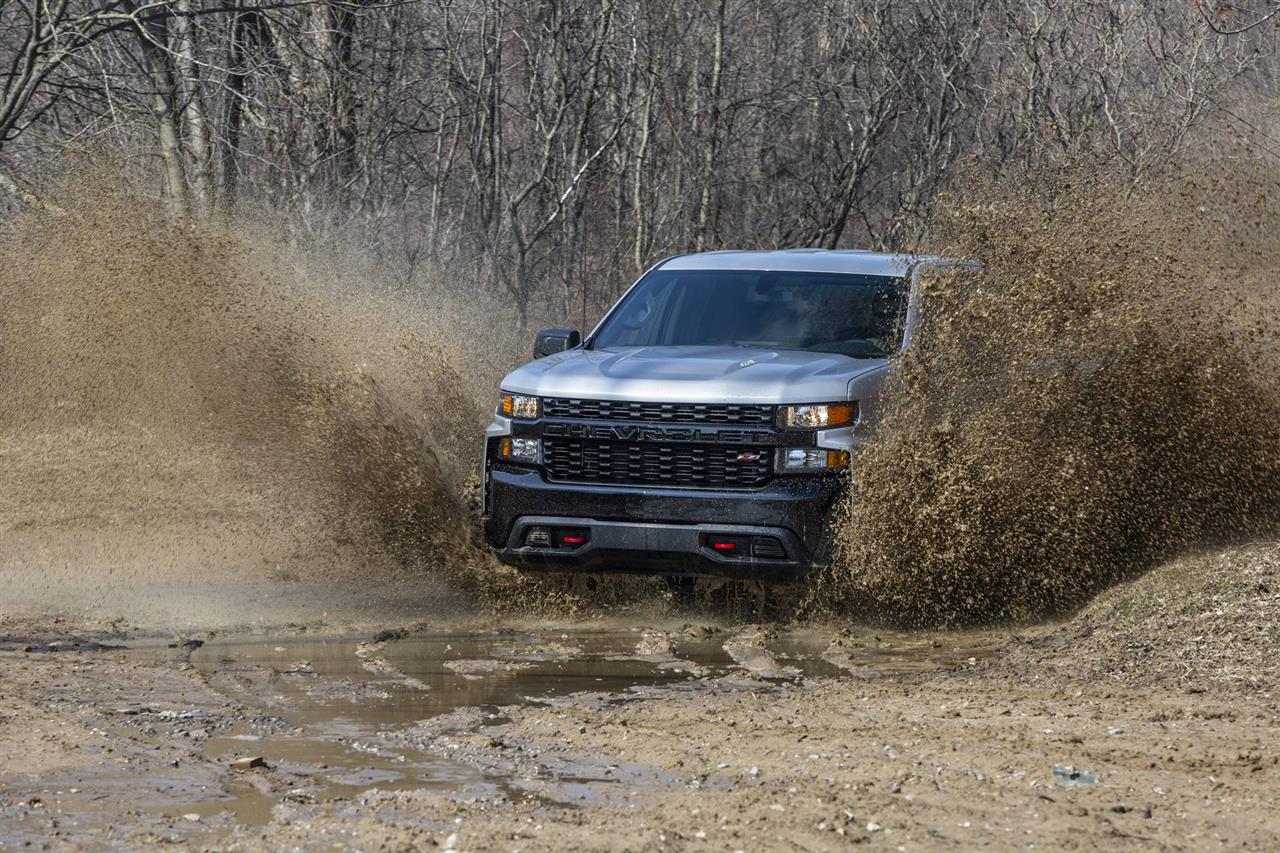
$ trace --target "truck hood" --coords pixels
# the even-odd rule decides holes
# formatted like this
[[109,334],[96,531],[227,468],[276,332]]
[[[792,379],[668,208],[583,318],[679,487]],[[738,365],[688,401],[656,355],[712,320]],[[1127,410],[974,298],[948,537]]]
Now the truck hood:
[[883,373],[888,364],[886,359],[854,359],[840,355],[785,350],[700,346],[668,346],[586,350],[571,350],[531,362],[507,375],[501,387],[506,391],[550,397],[658,402],[750,403],[769,404],[845,400],[856,389],[853,380],[871,372]]

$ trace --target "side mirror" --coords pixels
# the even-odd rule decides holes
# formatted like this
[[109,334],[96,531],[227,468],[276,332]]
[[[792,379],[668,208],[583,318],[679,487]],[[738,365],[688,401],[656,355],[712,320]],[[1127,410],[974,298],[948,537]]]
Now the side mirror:
[[575,329],[553,328],[539,331],[536,335],[533,354],[535,360],[579,346],[581,342],[580,332]]

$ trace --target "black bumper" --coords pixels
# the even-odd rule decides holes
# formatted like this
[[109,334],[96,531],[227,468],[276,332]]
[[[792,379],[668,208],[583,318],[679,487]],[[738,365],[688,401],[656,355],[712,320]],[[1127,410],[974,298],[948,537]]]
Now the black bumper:
[[[841,475],[803,475],[778,477],[761,489],[720,491],[557,483],[549,482],[536,470],[498,464],[491,468],[484,528],[486,540],[501,561],[521,568],[557,571],[571,570],[789,580],[808,574],[822,555],[830,508],[841,488]],[[526,542],[531,528],[543,528],[551,540],[548,545],[531,547]],[[715,549],[716,542],[736,544],[731,553]]]

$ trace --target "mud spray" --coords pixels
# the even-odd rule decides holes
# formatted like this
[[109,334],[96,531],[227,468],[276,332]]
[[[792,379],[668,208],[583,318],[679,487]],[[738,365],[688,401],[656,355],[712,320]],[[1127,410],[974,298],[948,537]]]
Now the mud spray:
[[[197,577],[358,578],[373,584],[441,578],[459,601],[555,611],[662,597],[658,583],[633,578],[524,582],[483,555],[470,514],[480,433],[505,363],[494,363],[475,307],[425,302],[416,290],[388,290],[340,251],[320,259],[283,248],[266,226],[168,224],[137,197],[86,183],[64,217],[35,216],[12,224],[0,251],[0,580],[11,585],[75,576],[156,579]],[[915,347],[892,368],[884,422],[857,462],[852,499],[837,519],[839,565],[813,584],[810,606],[876,621],[931,625],[1035,619],[1074,607],[1105,585],[1188,549],[1274,532],[1280,517],[1280,412],[1275,353],[1280,181],[1245,157],[1230,166],[1197,166],[1199,176],[1135,180],[1094,164],[1015,183],[971,181],[942,204],[930,243],[941,256],[978,260],[982,268],[931,276],[920,295],[924,320]]]
[[456,588],[474,587],[479,570],[465,509],[477,438],[491,404],[478,401],[473,378],[487,369],[481,358],[458,349],[459,321],[408,294],[383,291],[337,255],[315,262],[264,236],[270,227],[165,223],[143,199],[85,182],[64,217],[34,216],[11,225],[0,252],[0,529],[2,566],[34,583],[56,566],[87,574],[165,578],[216,576],[385,578],[426,573],[445,574]]
[[855,465],[854,499],[840,527],[840,565],[817,585],[814,596],[826,606],[877,621],[930,625],[1034,619],[1071,609],[1109,583],[1141,571],[1178,552],[1275,532],[1280,515],[1280,383],[1276,369],[1276,320],[1280,182],[1268,164],[1245,157],[1195,166],[1196,177],[1168,176],[1141,181],[1096,164],[1078,165],[1026,182],[969,181],[942,204],[931,243],[940,256],[977,260],[982,268],[932,275],[921,292],[922,324],[916,344],[891,370],[884,422]]

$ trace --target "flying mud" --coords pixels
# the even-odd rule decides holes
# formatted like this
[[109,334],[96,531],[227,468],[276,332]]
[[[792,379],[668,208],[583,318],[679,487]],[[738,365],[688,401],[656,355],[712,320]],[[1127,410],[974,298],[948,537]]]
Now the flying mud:
[[5,583],[23,591],[51,576],[58,591],[81,586],[89,603],[112,585],[230,577],[390,579],[446,575],[466,587],[478,553],[472,546],[466,503],[474,468],[472,447],[486,412],[470,382],[493,373],[481,355],[451,348],[442,327],[459,336],[462,314],[371,282],[364,267],[339,253],[305,256],[270,237],[270,224],[172,224],[152,216],[142,198],[86,180],[64,217],[31,216],[12,225],[0,251],[0,451],[6,475],[0,506]]
[[1199,168],[1195,179],[1183,174],[1139,180],[1088,164],[1025,181],[974,181],[952,192],[941,206],[929,247],[935,254],[978,264],[929,276],[918,296],[923,319],[914,345],[892,370],[882,427],[855,464],[852,503],[840,525],[840,565],[816,590],[819,601],[872,620],[928,625],[1032,620],[1071,611],[1106,586],[1190,550],[1274,534],[1280,521],[1280,382],[1277,378],[1277,257],[1280,251],[1276,169],[1248,162]]

